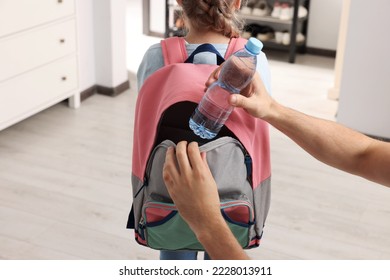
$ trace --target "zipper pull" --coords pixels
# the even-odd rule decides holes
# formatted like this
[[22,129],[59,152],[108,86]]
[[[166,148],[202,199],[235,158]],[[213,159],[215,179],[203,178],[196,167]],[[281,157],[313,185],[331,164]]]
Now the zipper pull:
[[138,227],[138,235],[143,239],[141,240],[145,240],[145,236],[144,231],[145,227],[144,223],[144,219],[145,218],[141,217]]

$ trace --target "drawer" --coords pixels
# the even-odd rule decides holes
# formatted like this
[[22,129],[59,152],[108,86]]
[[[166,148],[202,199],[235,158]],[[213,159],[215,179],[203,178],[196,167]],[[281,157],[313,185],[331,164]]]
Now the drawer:
[[26,73],[15,78],[6,81],[0,84],[0,129],[18,121],[50,106],[61,101],[74,94],[78,85],[77,62],[76,56],[71,56]]
[[0,81],[4,80],[11,77],[27,71],[52,61],[70,54],[76,51],[76,29],[75,20],[72,19],[65,22],[59,23],[45,28],[35,29],[33,31],[29,32],[18,33],[17,35],[8,37],[0,41]]
[[0,37],[9,34],[16,32],[45,23],[56,20],[63,17],[73,15],[75,12],[75,5],[74,0],[0,0]]

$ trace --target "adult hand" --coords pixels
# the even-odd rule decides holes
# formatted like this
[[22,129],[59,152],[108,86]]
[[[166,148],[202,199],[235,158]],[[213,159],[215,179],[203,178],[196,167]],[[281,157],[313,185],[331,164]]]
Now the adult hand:
[[176,150],[176,154],[174,148],[169,148],[166,155],[166,159],[163,170],[163,178],[169,193],[184,220],[185,220],[197,236],[201,234],[203,229],[205,228],[204,221],[208,221],[216,218],[221,215],[220,210],[220,202],[216,184],[207,163],[205,153],[201,154],[197,143],[193,142],[187,145],[187,141],[182,141],[177,144]]
[[[229,98],[229,102],[232,106],[236,107],[240,107],[247,111],[251,115],[258,118],[265,119],[271,116],[274,112],[272,107],[277,104],[271,97],[268,93],[261,79],[260,75],[256,72],[250,84],[241,91],[240,94],[231,94]],[[219,74],[221,67],[219,67],[212,73],[206,83],[207,88],[214,82],[218,79]]]

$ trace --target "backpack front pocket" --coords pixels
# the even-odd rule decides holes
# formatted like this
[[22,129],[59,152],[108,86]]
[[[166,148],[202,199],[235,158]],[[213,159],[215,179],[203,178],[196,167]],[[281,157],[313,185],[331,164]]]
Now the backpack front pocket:
[[195,250],[203,250],[203,248],[198,241],[195,235],[184,220],[182,218],[178,212],[174,204],[158,202],[150,202],[145,204],[143,209],[144,221],[143,228],[144,226],[145,238],[148,246],[155,249],[174,250],[184,249]]
[[[203,251],[204,249],[190,228],[178,212],[174,204],[159,202],[147,202],[143,208],[143,215],[142,224],[138,227],[143,229],[143,234],[148,246],[155,249],[172,250],[192,250]],[[246,201],[236,200],[221,202],[221,212],[231,230],[237,239],[240,245],[244,248],[248,246],[249,242],[249,232],[250,228],[253,224],[253,210],[250,204]]]

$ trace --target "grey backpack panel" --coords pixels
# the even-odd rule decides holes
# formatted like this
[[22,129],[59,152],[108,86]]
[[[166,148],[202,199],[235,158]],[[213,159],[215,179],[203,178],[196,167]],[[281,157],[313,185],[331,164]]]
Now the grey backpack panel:
[[[270,189],[270,183],[269,179],[253,190],[249,181],[247,167],[245,160],[246,151],[238,140],[230,137],[222,137],[200,146],[200,150],[206,152],[207,160],[213,176],[217,183],[221,204],[221,210],[230,227],[243,247],[248,248],[258,246],[269,207]],[[132,179],[134,196],[133,200],[136,240],[141,244],[157,249],[180,250],[202,250],[203,248],[183,221],[174,206],[163,181],[162,173],[167,147],[176,146],[171,140],[165,140],[155,147],[149,159],[146,170],[146,175],[143,182],[133,175]],[[236,220],[243,217],[243,213],[248,213],[251,217],[245,222]]]

